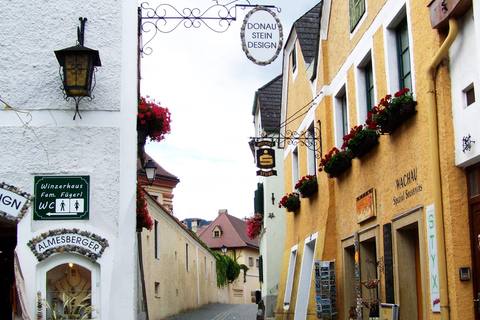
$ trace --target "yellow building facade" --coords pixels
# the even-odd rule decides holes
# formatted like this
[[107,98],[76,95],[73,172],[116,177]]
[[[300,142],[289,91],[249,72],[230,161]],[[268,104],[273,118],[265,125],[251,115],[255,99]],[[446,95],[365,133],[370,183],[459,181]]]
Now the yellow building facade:
[[[466,169],[456,167],[453,131],[451,85],[446,51],[435,65],[435,59],[449,33],[449,28],[438,31],[430,25],[428,1],[322,1],[314,60],[305,59],[311,44],[302,40],[305,31],[302,24],[294,25],[284,49],[284,87],[282,121],[285,125],[281,130],[302,133],[314,127],[321,133],[315,136],[317,158],[305,146],[290,144],[284,149],[285,193],[298,192],[294,187],[301,177],[311,174],[312,162],[323,171],[317,172],[318,190],[313,196],[300,198],[300,207],[286,214],[287,231],[276,315],[276,319],[315,319],[320,318],[355,319],[378,319],[399,309],[399,319],[475,319],[474,284],[468,275],[472,268],[472,249],[469,221],[469,207]],[[389,94],[393,94],[408,87],[416,103],[415,112],[401,121],[398,128],[389,134],[380,128],[377,143],[364,154],[351,160],[351,165],[335,177],[325,172],[321,160],[334,146],[342,151],[343,138],[354,126],[365,125],[370,110]],[[434,70],[433,89],[431,75],[427,70]]]

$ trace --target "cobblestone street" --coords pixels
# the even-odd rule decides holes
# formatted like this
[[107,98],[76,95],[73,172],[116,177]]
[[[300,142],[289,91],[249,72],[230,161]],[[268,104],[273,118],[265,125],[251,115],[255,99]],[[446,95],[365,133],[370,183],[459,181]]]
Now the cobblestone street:
[[243,305],[229,304],[210,304],[212,305],[207,305],[187,313],[183,313],[166,319],[167,320],[256,320],[257,306],[256,304]]

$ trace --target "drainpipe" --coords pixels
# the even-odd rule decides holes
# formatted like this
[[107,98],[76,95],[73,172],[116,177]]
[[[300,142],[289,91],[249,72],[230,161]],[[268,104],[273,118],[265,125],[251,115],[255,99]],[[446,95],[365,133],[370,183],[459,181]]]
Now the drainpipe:
[[439,149],[438,136],[437,110],[435,84],[435,71],[445,55],[447,54],[458,33],[458,27],[456,19],[449,19],[449,34],[433,59],[427,71],[427,93],[428,115],[431,163],[432,161],[433,187],[433,196],[435,212],[435,221],[437,237],[438,260],[441,315],[441,320],[447,320],[450,318],[448,296],[448,288],[446,264],[445,237],[444,229],[442,195]]

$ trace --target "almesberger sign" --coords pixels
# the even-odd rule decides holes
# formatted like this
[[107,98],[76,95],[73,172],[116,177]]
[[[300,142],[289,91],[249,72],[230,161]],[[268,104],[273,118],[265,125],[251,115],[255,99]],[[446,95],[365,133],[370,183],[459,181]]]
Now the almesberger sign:
[[258,65],[268,65],[276,59],[281,51],[283,44],[283,29],[281,24],[275,13],[267,8],[259,6],[250,11],[245,18],[241,30],[242,48],[248,58]]

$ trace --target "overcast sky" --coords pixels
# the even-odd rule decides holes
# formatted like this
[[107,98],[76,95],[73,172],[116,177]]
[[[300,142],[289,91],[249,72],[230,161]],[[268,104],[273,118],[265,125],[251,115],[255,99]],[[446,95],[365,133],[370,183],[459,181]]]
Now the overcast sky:
[[[248,144],[249,140],[254,134],[252,110],[255,92],[282,72],[282,52],[275,62],[267,66],[258,66],[248,59],[242,49],[240,31],[244,16],[251,8],[244,9],[237,8],[237,18],[225,33],[216,33],[204,25],[199,28],[186,28],[182,25],[170,33],[158,33],[150,44],[154,52],[141,59],[142,70],[141,95],[148,95],[169,109],[172,115],[171,132],[161,143],[147,142],[146,150],[162,167],[179,178],[180,182],[174,190],[174,215],[181,220],[189,218],[215,219],[219,209],[227,209],[229,214],[242,218],[251,216],[253,212],[253,198],[257,180],[254,159]],[[314,6],[320,0],[267,0],[263,2],[250,2],[250,4],[274,5],[281,8],[281,12],[274,10],[283,25],[285,42],[291,30],[292,23]],[[216,2],[211,0],[149,1],[150,8],[169,2],[178,10],[198,8],[203,12]],[[148,41],[149,35],[145,33],[143,42]],[[222,5],[232,2],[219,0]],[[239,5],[248,1],[237,1]]]

